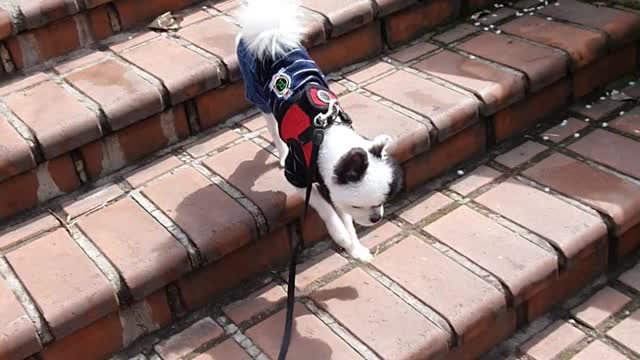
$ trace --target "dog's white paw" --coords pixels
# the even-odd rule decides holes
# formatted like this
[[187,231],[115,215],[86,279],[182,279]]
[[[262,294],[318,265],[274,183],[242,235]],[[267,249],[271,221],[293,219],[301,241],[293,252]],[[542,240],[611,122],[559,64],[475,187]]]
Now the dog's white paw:
[[358,244],[353,248],[349,254],[352,258],[363,263],[370,263],[373,259],[373,257],[368,248],[360,244]]
[[285,166],[286,160],[286,156],[285,158],[281,158],[279,162],[280,163],[280,167],[284,168]]

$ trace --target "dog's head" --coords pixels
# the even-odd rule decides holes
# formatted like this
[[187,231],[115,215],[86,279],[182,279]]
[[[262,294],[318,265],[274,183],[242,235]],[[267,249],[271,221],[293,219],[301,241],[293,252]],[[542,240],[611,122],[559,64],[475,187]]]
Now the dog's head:
[[328,185],[334,206],[351,215],[358,224],[365,226],[370,226],[379,222],[384,215],[384,204],[387,202],[401,190],[403,182],[403,176],[401,168],[395,160],[388,156],[387,151],[391,142],[391,137],[384,135],[376,137],[373,141],[365,141],[353,146],[333,164],[333,176]]

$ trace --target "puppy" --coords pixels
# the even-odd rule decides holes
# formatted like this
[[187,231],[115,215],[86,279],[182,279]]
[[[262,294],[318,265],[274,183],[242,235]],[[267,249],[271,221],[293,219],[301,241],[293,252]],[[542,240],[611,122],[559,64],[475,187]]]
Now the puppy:
[[[236,40],[236,50],[248,100],[258,107],[267,119],[267,126],[275,143],[287,180],[304,195],[307,181],[314,182],[309,203],[323,220],[331,237],[355,259],[362,262],[369,262],[373,259],[368,249],[360,243],[353,222],[369,227],[379,222],[384,214],[384,204],[399,191],[402,185],[402,173],[397,163],[386,154],[392,139],[386,135],[381,135],[372,140],[365,139],[353,130],[350,118],[340,106],[336,96],[330,91],[324,75],[301,44],[303,29],[301,25],[299,8],[292,0],[248,0],[240,14],[241,30]],[[313,131],[321,127],[320,139]],[[314,157],[314,143],[318,144],[317,151]],[[307,177],[310,169],[315,171]]]

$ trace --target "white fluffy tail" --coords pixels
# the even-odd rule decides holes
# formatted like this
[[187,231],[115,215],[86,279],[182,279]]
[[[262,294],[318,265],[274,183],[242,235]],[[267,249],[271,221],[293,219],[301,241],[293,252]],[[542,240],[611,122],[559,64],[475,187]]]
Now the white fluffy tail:
[[298,4],[293,0],[248,0],[246,5],[243,8],[240,15],[240,23],[242,28],[240,35],[250,52],[254,53],[259,58],[264,58],[269,55],[275,58],[291,49],[298,47],[302,38],[302,28],[299,17]]

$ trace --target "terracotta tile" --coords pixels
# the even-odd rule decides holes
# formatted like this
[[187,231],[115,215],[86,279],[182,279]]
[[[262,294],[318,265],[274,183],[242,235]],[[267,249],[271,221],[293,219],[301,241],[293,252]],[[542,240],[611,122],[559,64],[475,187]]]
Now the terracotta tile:
[[592,103],[588,103],[580,102],[570,107],[570,110],[584,117],[589,119],[598,121],[602,119],[621,108],[625,106],[624,102],[610,100],[609,98],[604,100],[599,100]]
[[478,103],[475,99],[436,84],[430,81],[411,74],[405,71],[399,71],[365,87],[371,91],[398,103],[431,119],[438,131],[438,139],[442,141],[466,128],[478,120]]
[[506,304],[503,294],[488,283],[481,280],[475,275],[430,246],[414,237],[409,237],[375,258],[375,266],[382,271],[423,302],[430,306],[449,321],[464,344],[468,341],[466,337],[485,327],[490,327],[496,320],[498,314],[506,310]]
[[589,125],[583,121],[573,118],[568,118],[560,124],[542,133],[542,138],[551,142],[558,143],[563,141],[571,136],[575,136],[575,134],[580,134],[580,131],[587,127]]
[[616,233],[621,234],[631,227],[640,222],[640,188],[619,178],[595,169],[587,165],[560,154],[554,154],[523,173],[523,174],[547,186],[581,201],[612,216],[617,226]]
[[177,360],[188,354],[200,346],[221,336],[224,334],[224,330],[210,318],[207,317],[193,324],[186,329],[170,338],[163,341],[154,346],[154,349],[161,355],[164,360]]
[[530,160],[537,155],[543,151],[547,149],[545,146],[531,141],[527,141],[527,142],[513,149],[506,153],[496,157],[495,161],[501,164],[510,168],[515,168]]
[[414,224],[427,217],[435,213],[453,203],[453,200],[438,192],[433,192],[414,203],[400,213],[400,217]]
[[373,64],[354,71],[344,77],[356,83],[362,83],[381,75],[392,70],[396,68],[392,65],[382,61],[378,61]]
[[390,239],[396,235],[401,232],[401,229],[391,222],[386,221],[382,224],[375,228],[370,232],[360,238],[360,242],[366,247],[370,249],[373,249],[382,243]]
[[640,107],[637,107],[632,110],[617,118],[609,124],[611,127],[635,136],[640,136]]
[[194,360],[249,360],[253,359],[232,339],[230,339],[225,341],[211,349],[204,352],[200,355],[194,358]]
[[600,129],[594,131],[573,144],[568,148],[586,157],[607,165],[621,172],[640,179],[640,161],[638,161],[637,154],[640,154],[640,142],[634,141],[628,138]]
[[562,322],[557,322],[552,325],[520,347],[523,352],[537,360],[550,360],[566,349],[577,343],[587,335],[569,324]]
[[224,307],[223,310],[228,317],[237,324],[238,324],[251,319],[251,318],[264,312],[275,308],[286,299],[287,294],[280,286],[271,284],[249,295],[245,298],[237,301]]
[[25,239],[42,234],[61,225],[60,224],[57,219],[47,213],[37,215],[25,220],[10,227],[3,229],[0,233],[0,250],[11,246]]
[[640,310],[637,310],[617,325],[614,328],[607,332],[607,336],[611,337],[636,353],[640,353],[640,344],[637,340],[637,335],[640,331]]
[[[302,305],[297,304],[294,311],[294,317],[291,340],[288,355],[291,359],[321,360],[362,359],[350,346],[345,343]],[[285,310],[283,310],[246,331],[245,334],[271,359],[277,358],[281,342],[282,328],[285,318]]]
[[171,154],[165,157],[151,163],[131,172],[124,177],[132,187],[136,188],[151,180],[168,172],[178,167],[184,163]]
[[[348,262],[345,258],[331,250],[327,250],[322,253],[303,263],[298,266],[297,270],[296,287],[299,289],[306,289],[316,281],[332,272],[338,270],[348,264]],[[288,280],[288,272],[284,272],[282,275],[283,279]]]
[[[227,254],[247,244],[254,237],[255,229],[255,223],[249,212],[242,207],[234,200],[196,171],[189,168],[179,170],[167,177],[146,187],[143,192],[183,230],[197,246],[206,260],[211,261]],[[211,204],[216,204],[216,208],[211,208]]]
[[640,292],[640,265],[636,265],[635,267],[627,271],[620,276],[618,279],[626,285],[631,287]]
[[393,59],[400,62],[406,63],[426,54],[439,48],[435,45],[427,42],[421,42],[414,45],[409,46],[399,50],[389,55]]
[[591,328],[595,328],[623,308],[632,299],[620,292],[610,287],[605,287],[582,304],[571,311],[574,316],[585,323]]
[[14,359],[25,358],[30,355],[37,352],[42,348],[33,324],[14,295],[9,289],[5,280],[0,276],[0,325],[0,356],[9,359]]
[[178,278],[189,270],[190,266],[186,251],[182,245],[166,230],[130,198],[126,198],[111,205],[80,220],[77,224],[83,231],[98,247],[102,252],[115,266],[119,270],[135,298],[141,299]]
[[498,35],[486,32],[478,36],[464,42],[457,46],[460,49],[481,57],[506,65],[519,70],[526,74],[529,80],[528,86],[530,91],[537,91],[555,82],[564,77],[567,72],[567,59],[565,54],[560,51],[537,45],[503,35]]
[[607,40],[604,34],[571,25],[549,20],[535,16],[522,16],[498,27],[508,33],[534,41],[543,44],[565,50],[570,56],[572,61],[573,67],[578,68],[586,65],[605,55],[607,48]]
[[347,3],[337,0],[301,0],[301,5],[318,12],[324,15],[329,21],[331,25],[331,37],[337,37],[362,26],[372,21],[374,16],[372,4],[370,1],[359,0],[351,1]]
[[68,75],[66,79],[77,88],[98,103],[104,111],[113,130],[117,130],[162,111],[163,107],[160,91],[146,80],[136,74],[133,70],[113,60],[107,60]]
[[548,6],[539,11],[542,14],[557,19],[565,20],[599,29],[609,34],[614,44],[621,45],[630,41],[635,38],[640,31],[640,16],[630,12],[626,12],[607,7],[599,7],[573,0],[562,0],[559,6]]
[[241,136],[231,129],[224,129],[208,135],[188,146],[185,150],[194,157],[198,158],[209,153],[234,141],[238,140]]
[[77,198],[62,203],[61,206],[69,218],[74,218],[96,209],[117,198],[124,194],[124,193],[117,185],[113,184],[108,186],[99,188],[83,194]]
[[[425,230],[446,244],[494,274],[504,282],[518,299],[526,298],[528,289],[557,271],[557,262],[555,257],[521,237],[467,207],[463,206],[425,227]],[[465,223],[464,227],[459,225]]]
[[600,340],[596,340],[590,344],[583,350],[577,354],[571,359],[576,360],[592,360],[596,359],[619,360],[626,360],[627,358],[617,351],[611,347]]
[[476,27],[469,24],[463,23],[457,25],[453,28],[434,37],[433,40],[439,41],[448,44],[455,42],[459,40],[475,33],[480,30]]
[[331,314],[361,340],[384,358],[428,358],[441,356],[447,352],[447,335],[384,287],[360,269],[356,268],[315,292],[311,296],[314,301]]
[[502,175],[502,173],[486,166],[482,165],[464,177],[456,181],[449,186],[449,188],[465,196],[485,185],[490,183]]
[[[37,304],[55,336],[61,338],[78,330],[117,309],[118,305],[114,288],[94,264],[64,230],[57,230],[8,254],[7,259]],[[34,267],[35,262],[38,266]]]
[[35,159],[31,152],[29,145],[7,121],[4,117],[0,116],[0,181],[1,181],[30,169],[36,167]]
[[170,94],[172,104],[177,104],[220,85],[220,75],[215,64],[210,62],[194,52],[177,44],[169,39],[162,38],[121,53],[121,56],[162,80]]
[[[605,225],[600,218],[593,216],[558,199],[551,195],[531,187],[513,179],[509,179],[476,199],[481,204],[509,219],[548,239],[559,248],[570,261],[582,251],[590,247],[594,247],[606,237],[607,230]],[[528,204],[524,208],[522,204]]]
[[445,50],[414,65],[417,69],[455,84],[477,95],[482,101],[480,109],[483,115],[489,115],[523,98],[525,91],[526,81],[523,75],[501,69],[479,61]]
[[46,158],[50,159],[70,151],[99,138],[102,134],[96,115],[85,107],[69,93],[61,87],[53,82],[45,82],[22,92],[12,94],[7,99],[7,105],[20,119],[26,123],[35,134],[41,145]]

